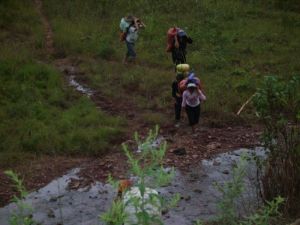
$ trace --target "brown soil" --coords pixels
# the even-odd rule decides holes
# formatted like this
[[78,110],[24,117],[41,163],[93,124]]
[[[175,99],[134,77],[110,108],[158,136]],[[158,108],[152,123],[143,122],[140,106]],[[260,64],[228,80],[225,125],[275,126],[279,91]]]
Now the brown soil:
[[[135,149],[132,139],[133,134],[136,130],[144,137],[150,128],[140,116],[141,112],[130,99],[130,95],[119,99],[126,99],[114,105],[113,99],[104,97],[100,91],[96,90],[94,94],[91,98],[100,109],[111,115],[120,115],[125,116],[128,121],[125,134],[121,141],[115,144],[107,155],[95,158],[80,158],[63,156],[55,157],[45,156],[26,162],[22,165],[17,165],[12,169],[23,177],[28,190],[38,189],[48,183],[55,178],[64,174],[68,170],[75,167],[83,168],[80,173],[81,179],[72,181],[69,188],[78,188],[89,184],[95,181],[105,181],[109,173],[118,178],[125,178],[127,174],[127,166],[126,159],[121,150],[120,142],[123,141]],[[202,159],[211,157],[215,154],[243,147],[252,147],[258,145],[257,141],[261,131],[260,127],[247,127],[239,126],[219,128],[213,128],[206,126],[199,127],[195,134],[191,134],[191,130],[186,124],[182,124],[180,128],[175,128],[171,121],[166,124],[162,125],[160,133],[168,143],[168,147],[165,164],[170,166],[174,166],[180,169],[185,170],[191,167],[197,163]],[[88,82],[84,78],[84,73],[80,71],[74,58],[55,59],[54,64],[66,77],[71,75],[75,76],[77,81],[87,86]],[[46,31],[46,47],[47,56],[52,56],[55,50],[53,44],[53,36],[50,24],[45,16],[42,12],[42,4],[41,0],[36,0],[37,9],[41,15],[41,19]],[[9,200],[15,193],[10,182],[3,173],[4,168],[0,169],[0,206],[7,204]],[[179,148],[185,148],[186,155],[179,156],[172,152]],[[169,109],[166,109],[164,113],[169,114],[170,118],[174,118]]]

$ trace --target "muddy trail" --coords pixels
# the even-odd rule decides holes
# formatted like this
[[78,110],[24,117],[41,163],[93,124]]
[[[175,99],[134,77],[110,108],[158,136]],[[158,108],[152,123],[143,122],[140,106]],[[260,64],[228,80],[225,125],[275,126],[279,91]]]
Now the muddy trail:
[[[83,95],[88,96],[95,104],[98,109],[108,114],[118,116],[122,116],[126,118],[128,122],[124,136],[117,142],[112,147],[109,153],[103,156],[95,158],[89,157],[84,158],[80,157],[52,156],[45,156],[32,161],[30,166],[23,166],[14,168],[18,173],[25,178],[25,184],[29,190],[35,190],[44,186],[55,178],[64,174],[72,168],[82,168],[75,178],[69,184],[71,189],[77,189],[85,187],[97,182],[104,182],[110,173],[117,178],[125,178],[127,175],[127,163],[121,147],[121,143],[125,143],[133,149],[139,148],[134,144],[133,137],[134,132],[136,131],[143,136],[147,135],[149,129],[153,128],[146,124],[141,116],[142,112],[130,98],[130,93],[122,98],[118,99],[118,104],[108,96],[106,96],[99,90],[95,90],[91,88],[84,72],[79,69],[80,61],[75,57],[55,58],[56,54],[53,38],[53,32],[49,21],[43,12],[42,0],[35,0],[36,6],[41,18],[45,31],[45,43],[46,61],[54,57],[54,59],[51,63],[61,72],[67,83]],[[259,145],[258,140],[261,133],[260,127],[252,127],[236,126],[217,128],[206,126],[201,126],[197,129],[195,134],[192,134],[185,119],[180,128],[175,128],[172,119],[168,122],[161,126],[159,137],[163,140],[167,142],[168,146],[165,162],[165,166],[174,166],[179,170],[183,172],[189,171],[203,159],[209,159],[218,154],[244,147],[250,148]],[[11,189],[9,182],[1,172],[0,177],[3,182],[0,188],[1,205],[5,205],[14,193]],[[173,118],[172,110],[166,109],[163,113],[169,114],[169,118]],[[184,154],[178,154],[178,151],[184,152]],[[146,64],[138,66],[148,66]],[[117,62],[112,62],[117,65]]]

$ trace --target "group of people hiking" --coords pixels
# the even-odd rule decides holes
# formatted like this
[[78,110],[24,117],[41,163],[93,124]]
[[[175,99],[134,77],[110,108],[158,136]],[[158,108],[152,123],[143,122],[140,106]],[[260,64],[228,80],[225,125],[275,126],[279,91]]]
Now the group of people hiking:
[[[204,95],[202,86],[199,78],[196,77],[194,72],[191,71],[186,59],[186,50],[187,44],[192,44],[192,40],[183,29],[176,27],[172,27],[167,32],[167,46],[166,51],[171,53],[173,62],[176,67],[176,79],[172,84],[172,95],[175,100],[174,108],[175,110],[175,126],[180,127],[181,114],[182,108],[185,109],[189,123],[192,128],[193,134],[195,131],[195,126],[199,123],[201,102],[206,100],[206,96]],[[135,43],[138,38],[138,30],[147,26],[137,17],[130,15],[121,19],[120,24],[121,33],[120,36],[120,40],[126,42],[127,51],[123,61],[124,64],[131,63],[135,63],[136,58]]]

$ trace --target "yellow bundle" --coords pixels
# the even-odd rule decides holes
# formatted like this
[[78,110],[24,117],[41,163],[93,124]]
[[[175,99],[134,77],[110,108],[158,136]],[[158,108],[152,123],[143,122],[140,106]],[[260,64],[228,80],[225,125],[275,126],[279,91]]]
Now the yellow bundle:
[[184,73],[189,72],[190,68],[189,64],[178,64],[176,67],[177,73]]

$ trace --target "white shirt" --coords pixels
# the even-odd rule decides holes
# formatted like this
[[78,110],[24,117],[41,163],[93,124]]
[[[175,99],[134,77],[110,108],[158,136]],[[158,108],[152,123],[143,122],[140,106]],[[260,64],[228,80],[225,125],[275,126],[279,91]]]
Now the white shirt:
[[126,40],[127,42],[134,43],[138,38],[138,29],[133,26],[132,26],[130,27],[129,28],[127,33]]
[[191,93],[188,89],[183,92],[182,108],[183,107],[185,107],[187,105],[191,107],[195,107],[199,105],[201,100],[206,100],[206,96],[200,91],[202,90],[196,89]]

